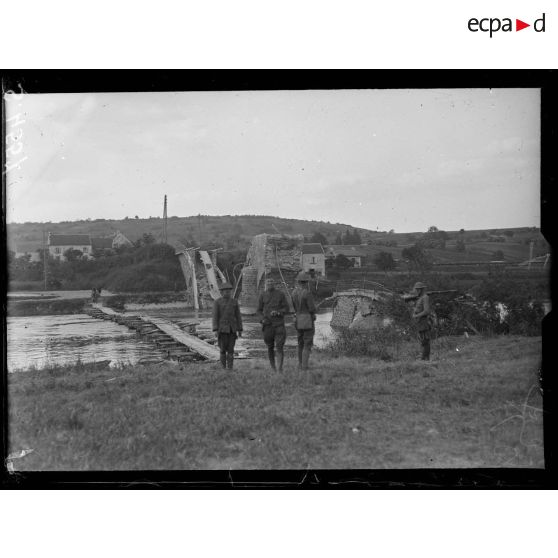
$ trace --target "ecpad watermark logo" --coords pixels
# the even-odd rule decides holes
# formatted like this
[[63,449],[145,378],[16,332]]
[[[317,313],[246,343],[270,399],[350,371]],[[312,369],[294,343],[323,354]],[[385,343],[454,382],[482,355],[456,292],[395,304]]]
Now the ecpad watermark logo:
[[545,13],[543,13],[541,17],[533,21],[533,24],[527,23],[519,19],[515,18],[515,29],[513,25],[513,18],[480,18],[482,19],[472,18],[468,20],[468,29],[472,32],[488,32],[491,39],[493,34],[499,32],[517,32],[530,27],[536,32],[545,32]]

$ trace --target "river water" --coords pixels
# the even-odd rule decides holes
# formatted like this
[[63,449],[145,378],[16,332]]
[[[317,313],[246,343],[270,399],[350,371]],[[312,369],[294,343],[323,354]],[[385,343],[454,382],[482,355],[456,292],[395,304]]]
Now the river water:
[[112,322],[95,319],[85,314],[63,315],[20,317],[7,317],[7,364],[9,372],[32,368],[42,368],[52,365],[74,364],[78,360],[86,363],[110,360],[112,366],[128,363],[136,363],[143,358],[163,358],[164,356],[153,344],[141,340],[132,330]]
[[[154,344],[138,336],[134,331],[113,322],[93,318],[86,314],[64,315],[17,317],[7,317],[7,363],[9,373],[32,368],[40,369],[48,366],[72,364],[79,360],[86,363],[110,360],[110,366],[115,367],[124,364],[135,364],[144,359],[164,359],[165,353],[157,349]],[[135,309],[126,314],[141,313],[163,318],[173,322],[180,320],[194,320],[199,322],[198,331],[211,332],[211,312],[196,312],[188,309],[166,306],[162,308]],[[244,316],[243,320],[244,324],[244,336],[237,341],[237,348],[240,354],[248,355],[255,350],[259,352],[266,347],[261,339],[261,327],[254,316]],[[329,324],[332,312],[325,312],[318,315],[316,325],[315,346],[322,347],[333,334]],[[287,318],[287,346],[296,346],[296,332],[292,324],[292,319]]]

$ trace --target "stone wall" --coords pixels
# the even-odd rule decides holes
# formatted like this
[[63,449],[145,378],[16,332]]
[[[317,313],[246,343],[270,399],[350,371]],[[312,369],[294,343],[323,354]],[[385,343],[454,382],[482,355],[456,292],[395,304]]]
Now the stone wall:
[[241,312],[245,314],[252,314],[256,312],[258,301],[258,282],[257,278],[258,272],[257,268],[253,266],[245,266],[242,271],[242,291],[239,299],[239,303],[241,308]]
[[355,315],[358,301],[359,300],[355,297],[344,296],[337,299],[330,324],[333,327],[348,328],[352,322]]
[[332,327],[359,329],[372,329],[387,325],[393,321],[389,316],[385,316],[381,308],[382,302],[382,297],[377,295],[369,297],[365,296],[356,295],[354,296],[340,296],[335,305],[331,322]]

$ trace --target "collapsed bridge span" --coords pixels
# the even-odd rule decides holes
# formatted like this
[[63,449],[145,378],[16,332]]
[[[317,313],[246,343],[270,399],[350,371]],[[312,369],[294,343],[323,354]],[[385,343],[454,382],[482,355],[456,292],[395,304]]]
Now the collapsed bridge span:
[[216,250],[209,251],[201,250],[198,248],[184,248],[176,251],[175,254],[178,257],[186,283],[186,295],[187,301],[191,307],[197,310],[210,309],[214,300],[220,298],[219,283],[225,282],[226,278],[216,264]]

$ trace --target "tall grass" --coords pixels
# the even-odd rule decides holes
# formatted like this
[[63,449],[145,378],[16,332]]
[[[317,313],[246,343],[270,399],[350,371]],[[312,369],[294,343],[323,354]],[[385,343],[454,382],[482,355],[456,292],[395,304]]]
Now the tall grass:
[[[325,351],[333,355],[356,356],[360,357],[362,356],[376,358],[385,361],[397,360],[403,356],[409,356],[408,342],[411,338],[410,335],[400,329],[393,326],[389,326],[368,330],[344,329],[337,331],[333,340],[325,347]],[[406,350],[403,351],[404,346]]]
[[535,383],[540,354],[540,338],[503,337],[491,339],[456,339],[456,345],[440,349],[439,363],[429,365],[405,360],[385,361],[368,356],[331,358],[331,354],[317,351],[311,355],[311,374],[297,373],[295,361],[288,359],[284,374],[273,373],[264,360],[238,361],[232,374],[213,364],[128,366],[117,369],[100,369],[86,365],[8,375],[9,428],[9,451],[35,450],[13,464],[19,470],[48,470],[325,468],[539,467],[543,466],[541,400]]

